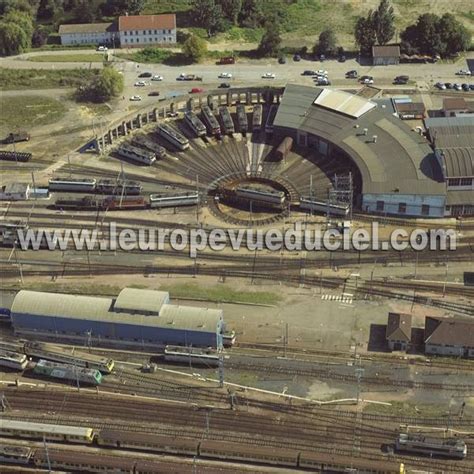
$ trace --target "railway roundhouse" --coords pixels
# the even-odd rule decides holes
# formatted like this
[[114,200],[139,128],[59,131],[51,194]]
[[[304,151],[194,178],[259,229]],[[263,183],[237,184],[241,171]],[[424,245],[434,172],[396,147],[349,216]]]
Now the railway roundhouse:
[[355,165],[359,172],[360,192],[358,206],[365,212],[398,215],[432,217],[443,217],[445,213],[446,197],[446,187],[438,161],[427,140],[412,130],[381,103],[342,91],[287,84],[273,124],[273,132],[283,137],[292,137],[298,145],[312,148],[325,157],[344,157]]
[[124,289],[116,299],[99,297],[26,291],[21,291],[16,295],[11,310],[11,318],[15,333],[39,338],[86,343],[103,346],[116,346],[155,349],[169,344],[200,347],[221,347],[224,328],[223,314],[222,310],[172,305],[168,304],[168,296],[162,292],[147,290]]

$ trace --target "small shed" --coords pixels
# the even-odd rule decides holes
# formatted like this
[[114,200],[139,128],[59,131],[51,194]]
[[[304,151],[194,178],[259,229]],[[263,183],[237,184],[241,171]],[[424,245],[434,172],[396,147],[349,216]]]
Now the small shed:
[[377,45],[372,47],[372,53],[373,65],[398,65],[400,62],[400,45]]
[[425,106],[423,102],[418,102],[400,103],[395,101],[395,105],[396,111],[399,116],[401,120],[416,119],[423,119],[425,116]]
[[411,341],[412,319],[411,314],[399,313],[389,313],[386,331],[386,339],[391,351],[406,351],[408,348]]
[[25,183],[12,183],[4,185],[0,189],[0,200],[11,201],[28,200],[30,192],[30,185]]

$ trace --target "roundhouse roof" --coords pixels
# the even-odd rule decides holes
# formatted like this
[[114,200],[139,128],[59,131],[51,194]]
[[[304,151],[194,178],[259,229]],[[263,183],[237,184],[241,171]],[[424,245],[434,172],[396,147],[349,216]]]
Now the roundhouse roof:
[[153,312],[158,314],[163,305],[169,301],[169,293],[161,291],[142,289],[128,288],[124,288],[119,294],[116,300],[115,299],[114,309],[129,311],[140,311]]
[[117,323],[147,327],[189,330],[190,331],[215,332],[222,319],[222,310],[188,307],[183,307],[171,305],[163,305],[159,316],[147,316],[133,313],[133,309],[129,312],[113,312],[113,299],[109,298],[64,294],[48,293],[22,290],[16,295],[11,311],[13,322],[16,314],[28,314],[37,317],[47,317],[94,321],[106,323]]
[[397,117],[393,116],[388,110],[375,102],[367,101],[377,107],[367,107],[365,112],[358,117],[352,117],[338,111],[318,106],[315,101],[323,89],[299,85],[289,84],[285,89],[274,124],[275,127],[299,130],[322,138],[338,146],[350,156],[360,171],[362,178],[362,192],[378,194],[390,193],[432,195],[446,195],[445,187],[442,181],[442,173],[434,154],[425,138],[414,132]]

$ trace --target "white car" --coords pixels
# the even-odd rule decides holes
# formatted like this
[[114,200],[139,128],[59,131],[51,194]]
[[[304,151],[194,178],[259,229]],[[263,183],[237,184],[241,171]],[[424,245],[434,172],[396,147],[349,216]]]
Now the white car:
[[97,51],[104,52],[108,51],[108,48],[105,46],[98,46],[96,50]]
[[219,74],[218,78],[223,79],[229,79],[233,77],[231,73],[227,72],[223,72]]
[[276,77],[274,73],[267,72],[265,73],[261,76],[263,79],[275,79],[275,77]]
[[154,75],[151,80],[154,81],[163,81],[163,76],[159,75]]
[[316,74],[319,75],[326,76],[328,75],[328,71],[324,70],[320,70],[316,71]]
[[459,84],[455,83],[453,86],[454,89],[458,91],[461,91],[462,90],[462,86]]
[[130,97],[130,101],[140,101],[142,100],[141,96],[137,95],[132,96]]
[[373,84],[374,82],[374,80],[370,78],[366,78],[360,81],[362,82],[360,83],[365,84]]
[[469,76],[471,75],[471,71],[469,70],[460,70],[456,72],[456,75],[465,76]]
[[440,90],[446,90],[446,86],[445,84],[441,82],[437,82],[434,86]]
[[136,82],[135,82],[134,86],[137,87],[144,87],[148,84],[144,81],[138,81]]

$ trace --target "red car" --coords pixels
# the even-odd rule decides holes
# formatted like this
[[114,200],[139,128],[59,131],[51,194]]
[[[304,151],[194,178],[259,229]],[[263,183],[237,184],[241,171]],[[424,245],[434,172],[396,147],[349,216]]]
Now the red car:
[[201,88],[195,87],[197,88],[192,88],[190,92],[191,93],[203,93],[205,89]]

